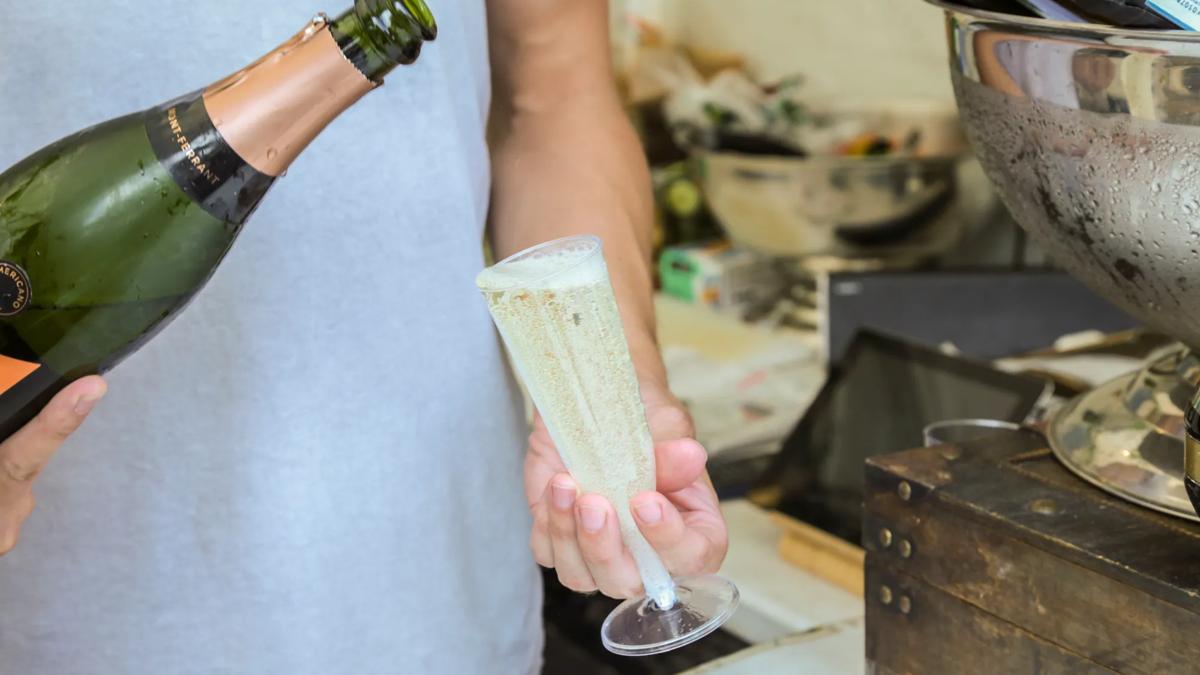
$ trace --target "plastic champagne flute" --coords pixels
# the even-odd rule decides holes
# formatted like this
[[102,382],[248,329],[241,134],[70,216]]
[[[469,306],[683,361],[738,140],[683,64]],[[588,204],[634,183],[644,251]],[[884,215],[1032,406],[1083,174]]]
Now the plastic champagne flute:
[[612,652],[631,656],[656,654],[690,644],[715,630],[731,616],[739,603],[738,589],[727,579],[713,575],[673,579],[652,547],[639,532],[628,504],[639,493],[655,490],[655,458],[637,381],[598,237],[580,236],[549,241],[516,254],[482,271],[476,279],[514,364],[543,419],[570,474],[585,492],[598,493],[611,501],[617,513],[622,537],[636,562],[645,588],[645,597],[626,600],[607,617],[601,629],[603,645]]

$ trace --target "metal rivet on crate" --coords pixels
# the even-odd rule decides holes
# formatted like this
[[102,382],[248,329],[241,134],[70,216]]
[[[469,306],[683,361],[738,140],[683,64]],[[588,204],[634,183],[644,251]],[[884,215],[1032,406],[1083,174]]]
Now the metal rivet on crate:
[[898,607],[901,612],[906,615],[910,613],[911,609],[911,599],[907,596],[900,596],[898,603]]
[[901,557],[906,559],[911,557],[913,551],[911,542],[903,538],[898,545],[898,550]]
[[887,528],[882,528],[879,532],[879,543],[885,548],[890,547],[893,541],[893,533]]
[[911,485],[906,481],[901,481],[898,486],[897,491],[898,495],[902,500],[907,501],[911,498],[912,492]]
[[893,600],[893,593],[891,588],[884,584],[880,589],[879,596],[880,602],[884,605],[890,605]]

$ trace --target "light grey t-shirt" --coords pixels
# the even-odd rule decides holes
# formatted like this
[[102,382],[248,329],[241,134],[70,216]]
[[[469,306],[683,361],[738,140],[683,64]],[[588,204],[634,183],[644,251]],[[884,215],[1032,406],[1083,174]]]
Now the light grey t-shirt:
[[[441,30],[416,65],[394,71],[386,84],[340,118],[304,153],[266,199],[205,291],[169,328],[110,375],[110,395],[46,470],[36,486],[39,504],[16,551],[0,559],[0,675],[211,674],[525,673],[536,670],[541,651],[539,576],[527,548],[529,521],[520,484],[524,420],[484,303],[474,287],[490,183],[484,129],[490,94],[484,0],[430,0]],[[246,64],[298,31],[316,11],[340,12],[351,0],[58,0],[49,3],[5,2],[0,31],[0,168],[70,131],[195,90]]]

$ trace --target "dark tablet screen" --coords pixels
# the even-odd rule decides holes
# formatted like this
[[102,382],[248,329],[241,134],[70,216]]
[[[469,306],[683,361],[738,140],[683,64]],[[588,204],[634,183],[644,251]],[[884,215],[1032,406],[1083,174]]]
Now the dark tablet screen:
[[761,483],[778,488],[778,510],[858,544],[860,536],[864,462],[868,457],[922,446],[924,427],[930,423],[947,419],[986,418],[1022,422],[1047,390],[1047,384],[1039,379],[1000,372],[986,364],[946,355],[935,349],[909,343],[877,333],[865,331],[858,334],[841,363],[832,369],[829,380],[786,441]]

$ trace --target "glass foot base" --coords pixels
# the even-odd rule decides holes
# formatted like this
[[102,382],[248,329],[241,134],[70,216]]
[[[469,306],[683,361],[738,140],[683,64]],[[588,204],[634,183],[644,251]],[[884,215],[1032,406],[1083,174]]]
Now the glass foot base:
[[629,656],[645,656],[669,651],[697,641],[720,627],[735,611],[739,602],[739,592],[733,583],[719,576],[676,578],[678,601],[675,606],[665,610],[659,609],[647,598],[628,599],[611,612],[603,624],[601,631],[604,647],[613,653]]

